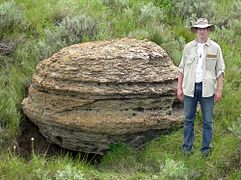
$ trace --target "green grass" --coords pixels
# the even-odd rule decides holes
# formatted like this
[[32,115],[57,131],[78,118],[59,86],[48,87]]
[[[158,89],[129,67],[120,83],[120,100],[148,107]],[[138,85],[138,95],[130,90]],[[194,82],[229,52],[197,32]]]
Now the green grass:
[[[213,148],[213,154],[204,160],[200,155],[199,149],[201,146],[202,130],[201,115],[198,113],[195,127],[194,153],[188,157],[184,156],[179,149],[183,139],[182,129],[163,136],[156,140],[148,143],[139,151],[125,145],[115,145],[102,159],[98,165],[91,164],[79,157],[74,160],[68,153],[48,158],[43,155],[34,155],[28,160],[22,158],[10,151],[12,141],[19,133],[19,126],[23,117],[21,113],[21,102],[27,93],[26,89],[30,82],[37,63],[43,59],[50,56],[61,48],[73,43],[130,36],[140,39],[148,39],[163,47],[171,57],[174,63],[178,65],[180,61],[184,45],[195,37],[186,26],[186,18],[183,22],[179,13],[181,11],[175,7],[171,0],[154,1],[146,0],[124,0],[120,1],[114,0],[48,0],[22,0],[10,1],[0,0],[1,13],[9,16],[1,16],[0,38],[1,42],[15,42],[15,48],[13,53],[9,55],[0,55],[0,175],[0,179],[59,179],[76,177],[80,179],[178,179],[216,179],[220,178],[235,179],[241,179],[240,165],[241,145],[240,135],[241,95],[241,68],[240,49],[241,39],[238,33],[240,10],[235,15],[231,13],[233,4],[239,0],[225,1],[212,0],[211,3],[217,2],[215,10],[210,10],[210,14],[214,13],[212,23],[220,23],[224,19],[230,19],[227,28],[219,29],[209,35],[219,43],[223,51],[226,67],[222,101],[215,105]],[[79,30],[78,26],[81,21],[80,15],[84,16],[86,20],[96,23],[96,28],[94,34],[86,34],[77,37],[70,29],[75,28]],[[69,29],[62,23],[69,17]],[[7,6],[3,6],[5,2],[10,2]],[[234,22],[235,26],[231,26]]]

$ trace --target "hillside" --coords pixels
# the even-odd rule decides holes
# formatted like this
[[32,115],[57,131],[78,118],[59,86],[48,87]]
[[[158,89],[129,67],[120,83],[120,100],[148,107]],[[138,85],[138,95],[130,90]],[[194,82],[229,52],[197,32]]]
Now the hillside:
[[[10,0],[0,0],[0,143],[0,179],[143,179],[241,179],[241,60],[240,55],[241,45],[241,0],[235,0],[113,0]],[[207,17],[211,23],[216,25],[214,32],[210,33],[210,37],[220,45],[222,49],[226,67],[222,101],[215,105],[214,124],[213,150],[211,155],[205,159],[200,156],[199,149],[201,145],[202,128],[201,113],[198,113],[195,125],[195,146],[194,153],[188,157],[184,156],[180,150],[180,146],[183,140],[183,129],[161,136],[156,140],[146,144],[144,148],[138,150],[122,145],[113,146],[110,151],[96,162],[87,160],[89,158],[78,155],[73,158],[70,153],[61,153],[55,156],[48,157],[34,153],[27,159],[15,154],[13,147],[13,142],[21,131],[20,124],[27,118],[22,114],[21,102],[27,94],[27,89],[29,85],[37,63],[42,60],[49,57],[62,48],[77,43],[109,39],[128,36],[152,41],[159,45],[168,53],[175,65],[179,64],[185,44],[196,37],[189,30],[190,24],[198,17]],[[33,140],[29,146],[34,146]]]

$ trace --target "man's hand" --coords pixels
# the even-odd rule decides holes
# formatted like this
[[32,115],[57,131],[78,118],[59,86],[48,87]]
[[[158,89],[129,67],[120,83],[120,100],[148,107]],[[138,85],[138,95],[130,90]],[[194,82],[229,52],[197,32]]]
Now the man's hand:
[[222,95],[222,90],[217,90],[217,92],[215,94],[215,102],[217,102],[221,101]]
[[179,88],[177,88],[177,95],[178,99],[182,102],[184,98],[183,91],[181,87]]

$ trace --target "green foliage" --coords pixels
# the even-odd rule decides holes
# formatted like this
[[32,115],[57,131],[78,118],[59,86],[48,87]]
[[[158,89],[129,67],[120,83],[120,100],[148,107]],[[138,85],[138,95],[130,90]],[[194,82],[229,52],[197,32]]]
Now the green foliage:
[[55,24],[56,24],[60,22],[65,18],[74,16],[78,14],[80,9],[80,4],[78,0],[59,0],[55,3],[49,4],[47,3],[45,4],[48,4],[47,9],[49,14],[47,15],[47,19]]
[[22,31],[26,30],[28,26],[26,19],[25,20],[23,9],[22,9],[16,5],[17,4],[13,1],[9,1],[2,4],[0,4],[0,39],[3,38],[4,34],[8,33],[12,33],[17,30]]
[[39,54],[40,49],[37,49],[37,45],[38,45],[35,40],[27,40],[29,41],[25,41],[25,43],[21,43],[16,50],[15,53],[16,60],[21,68],[21,72],[25,75],[26,79],[25,83],[26,87],[30,81],[30,79],[35,69],[37,62],[38,59],[41,59]]
[[4,131],[1,125],[0,128],[0,147],[3,143],[3,135]]
[[61,48],[67,45],[67,44],[63,38],[67,36],[67,32],[65,28],[63,27],[55,27],[57,28],[49,29],[44,29],[44,34],[45,38],[44,39],[40,39],[34,46],[34,50],[38,51],[37,52],[37,59],[41,60],[49,57],[54,53],[58,51]]
[[235,171],[228,175],[227,178],[228,179],[236,180],[237,178],[237,180],[240,179],[241,179],[241,170],[239,169]]
[[100,168],[104,170],[110,170],[114,172],[123,173],[132,173],[136,171],[140,168],[140,164],[138,163],[136,154],[135,150],[125,145],[116,144],[118,145],[112,145],[111,148],[111,152],[104,156],[100,164]]
[[180,14],[183,21],[186,20],[187,20],[190,22],[192,22],[201,17],[205,17],[209,19],[213,17],[215,13],[215,7],[216,3],[215,0],[204,0],[200,1],[194,0],[172,0],[176,10]]
[[56,180],[71,179],[76,179],[81,180],[85,179],[84,176],[84,175],[81,171],[77,170],[78,169],[69,165],[68,165],[63,168],[65,169],[59,170],[58,170],[55,176],[55,178]]
[[232,125],[229,129],[230,131],[234,133],[234,135],[238,137],[241,142],[241,114],[240,116],[236,122],[232,123]]
[[241,90],[240,31],[241,2],[237,0],[207,1],[181,0],[94,0],[53,0],[45,1],[22,0],[8,1],[0,0],[0,41],[18,42],[14,51],[11,55],[0,54],[0,144],[5,143],[6,135],[14,138],[19,130],[19,125],[22,117],[21,112],[21,102],[27,92],[26,90],[38,61],[49,57],[63,47],[76,43],[93,40],[106,39],[129,36],[135,37],[139,39],[148,39],[163,47],[170,56],[176,66],[180,63],[183,48],[185,44],[196,37],[187,27],[195,18],[203,16],[209,18],[211,23],[217,24],[216,31],[210,34],[211,38],[218,42],[222,48],[226,67],[222,101],[215,105],[214,125],[213,152],[208,158],[204,159],[200,156],[199,147],[200,149],[202,134],[201,117],[198,113],[195,128],[195,141],[194,153],[188,157],[184,156],[179,149],[183,139],[183,134],[182,130],[174,132],[148,144],[139,151],[123,145],[112,146],[110,151],[105,155],[98,166],[91,166],[81,159],[75,160],[63,155],[49,159],[45,157],[35,155],[28,161],[2,149],[0,155],[0,179],[56,179],[60,178],[99,179],[221,179],[225,177],[232,179],[240,179],[240,156],[241,152],[240,139]]
[[6,88],[1,88],[0,93],[1,98],[0,109],[2,118],[0,124],[10,129],[10,134],[11,136],[15,135],[15,134],[19,127],[21,117],[20,112],[20,103],[23,97],[24,86],[22,85],[25,83],[25,79],[21,75],[21,69],[17,66],[10,65],[12,66],[8,66],[6,71],[4,72],[7,74],[2,74],[1,78],[0,76],[1,87],[5,87]]
[[78,43],[83,41],[84,37],[88,37],[90,39],[94,39],[94,37],[98,31],[97,28],[97,22],[91,18],[87,16],[82,15],[78,15],[71,18],[67,17],[59,24],[60,29],[65,29],[67,32],[67,36],[69,37],[66,37],[67,44],[71,44]]
[[[230,15],[228,17],[227,29],[232,29],[235,34],[235,36],[239,37],[240,37],[241,33],[240,31],[241,25],[240,19],[241,11],[241,1],[236,1],[236,3],[235,1],[231,7]],[[233,39],[234,37],[234,36],[232,37]]]
[[178,27],[175,29],[174,28],[175,35],[176,37],[180,37],[184,38],[185,42],[186,43],[187,43],[193,40],[194,38],[195,40],[195,35],[190,31],[191,30],[186,28],[180,27],[182,28]]
[[175,162],[173,159],[167,158],[165,162],[165,166],[161,167],[161,176],[163,176],[163,178],[172,179],[187,179],[188,174],[188,170],[185,166],[183,162]]
[[15,155],[11,155],[4,153],[6,154],[1,154],[0,158],[4,158],[5,162],[0,164],[0,178],[3,179],[42,179],[46,180],[55,179],[86,179],[84,171],[87,171],[90,177],[92,176],[94,172],[92,170],[87,164],[82,163],[78,161],[73,161],[68,155],[56,157],[52,159],[47,160],[44,156],[33,156],[30,162],[28,162],[22,158]]
[[129,3],[128,0],[102,0],[103,5],[104,5],[111,8],[116,8],[119,10],[117,11],[121,11],[126,8],[127,8]]
[[151,2],[150,3],[143,5],[140,9],[140,14],[138,18],[138,22],[141,23],[148,23],[146,22],[153,24],[151,25],[155,25],[152,23],[158,22],[163,20],[164,14],[161,10],[161,9],[157,7]]
[[235,137],[232,135],[224,135],[224,136],[216,141],[216,143],[211,156],[210,159],[213,163],[212,167],[216,167],[214,172],[214,168],[213,170],[213,177],[219,176],[223,176],[233,169],[238,169],[240,166],[240,157],[239,146],[240,140],[239,140]]
[[97,32],[97,23],[91,18],[83,15],[79,15],[71,18],[67,17],[63,19],[61,23],[56,26],[52,28],[48,28],[43,30],[43,33],[45,38],[41,39],[34,45],[35,49],[37,52],[37,59],[44,59],[50,56],[54,53],[58,51],[60,49],[68,45],[70,45],[76,43],[82,42],[85,40],[86,36],[89,40],[94,39]]

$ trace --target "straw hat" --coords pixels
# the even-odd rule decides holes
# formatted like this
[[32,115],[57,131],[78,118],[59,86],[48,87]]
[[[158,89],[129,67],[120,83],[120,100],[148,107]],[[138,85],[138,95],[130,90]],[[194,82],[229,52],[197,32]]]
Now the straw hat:
[[209,24],[207,19],[205,18],[201,18],[197,19],[198,20],[194,23],[195,24],[191,26],[191,30],[192,32],[196,32],[197,28],[208,28],[209,31],[213,31],[214,29],[214,25],[213,24]]

